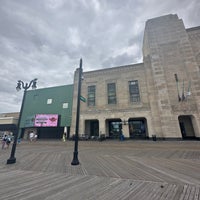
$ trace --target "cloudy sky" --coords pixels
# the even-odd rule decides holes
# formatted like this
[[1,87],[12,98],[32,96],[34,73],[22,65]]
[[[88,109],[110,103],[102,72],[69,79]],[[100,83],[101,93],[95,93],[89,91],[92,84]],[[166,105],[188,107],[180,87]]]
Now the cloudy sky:
[[76,68],[79,67],[79,59],[83,58],[83,67],[84,71],[106,68],[142,62],[142,44],[145,22],[149,19],[168,14],[178,14],[179,18],[183,19],[186,28],[194,27],[200,25],[200,0],[168,0],[164,1],[156,0],[0,0],[0,84],[0,113],[11,112],[19,112],[22,99],[23,91],[16,92],[16,86],[17,80],[22,80],[28,82],[35,78],[38,78],[38,88],[49,87],[73,83],[73,75]]

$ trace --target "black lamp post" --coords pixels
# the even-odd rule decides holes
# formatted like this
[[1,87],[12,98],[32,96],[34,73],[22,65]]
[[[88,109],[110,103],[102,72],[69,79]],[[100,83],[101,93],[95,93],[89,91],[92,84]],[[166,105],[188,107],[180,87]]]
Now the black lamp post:
[[77,102],[77,106],[76,121],[75,139],[74,148],[73,161],[72,159],[71,165],[79,165],[78,154],[78,138],[79,126],[80,110],[80,104],[81,90],[82,74],[82,59],[80,59],[79,75],[78,83],[78,87]]
[[11,164],[16,163],[15,153],[16,149],[17,141],[20,128],[20,123],[23,109],[26,95],[26,91],[32,86],[32,89],[36,89],[37,88],[36,83],[37,83],[37,79],[36,78],[32,80],[28,83],[24,83],[23,81],[19,80],[18,80],[16,89],[17,91],[21,90],[22,87],[24,90],[24,92],[21,106],[19,118],[18,123],[17,130],[15,134],[14,135],[14,140],[12,148],[10,157],[7,161],[7,164]]

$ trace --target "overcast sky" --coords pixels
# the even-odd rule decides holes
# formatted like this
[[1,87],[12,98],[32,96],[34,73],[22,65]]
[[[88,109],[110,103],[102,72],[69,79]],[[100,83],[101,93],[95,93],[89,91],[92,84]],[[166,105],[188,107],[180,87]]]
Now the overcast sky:
[[179,18],[183,19],[186,28],[194,27],[200,25],[200,0],[168,0],[164,1],[158,0],[0,0],[0,76],[0,113],[13,112],[18,112],[21,106],[23,91],[16,92],[16,86],[17,80],[22,80],[28,82],[35,78],[38,78],[38,88],[50,87],[69,84],[73,84],[73,76],[75,69],[79,67],[79,59],[83,58],[83,70],[88,71],[142,62],[142,44],[145,22],[149,19],[160,16],[170,14],[178,14]]

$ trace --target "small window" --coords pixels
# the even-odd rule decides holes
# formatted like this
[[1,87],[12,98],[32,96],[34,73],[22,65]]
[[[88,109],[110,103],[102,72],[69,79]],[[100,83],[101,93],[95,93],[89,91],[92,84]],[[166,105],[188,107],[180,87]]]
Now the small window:
[[52,99],[47,99],[47,104],[52,104]]
[[68,103],[63,103],[63,109],[69,108],[68,107]]
[[139,89],[138,81],[136,80],[132,80],[134,81],[129,81],[129,90],[130,98],[130,102],[140,102],[140,98]]
[[107,86],[108,101],[108,104],[116,104],[117,103],[116,96],[116,87],[115,83],[109,83]]
[[87,103],[88,101],[88,106],[95,106],[95,100],[96,86],[94,85],[92,86],[88,86],[88,96]]

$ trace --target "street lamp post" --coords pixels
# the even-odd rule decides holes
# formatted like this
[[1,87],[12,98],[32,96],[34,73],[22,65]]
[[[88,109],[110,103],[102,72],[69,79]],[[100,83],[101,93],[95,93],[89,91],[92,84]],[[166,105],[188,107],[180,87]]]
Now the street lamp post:
[[36,78],[32,80],[28,83],[24,83],[23,81],[19,80],[18,81],[16,89],[17,91],[21,90],[21,86],[24,90],[24,92],[21,106],[19,118],[17,128],[16,134],[15,132],[14,137],[14,141],[12,147],[10,158],[7,160],[7,164],[11,164],[16,163],[15,153],[16,149],[17,141],[19,133],[20,127],[20,123],[23,109],[26,95],[26,91],[32,86],[32,89],[36,89],[37,85],[36,87],[37,80]]
[[76,120],[75,138],[74,149],[73,159],[71,163],[71,165],[79,165],[78,154],[78,138],[79,126],[80,110],[80,104],[81,90],[82,74],[82,59],[80,59],[79,75],[78,84],[78,88],[77,101],[77,105]]

